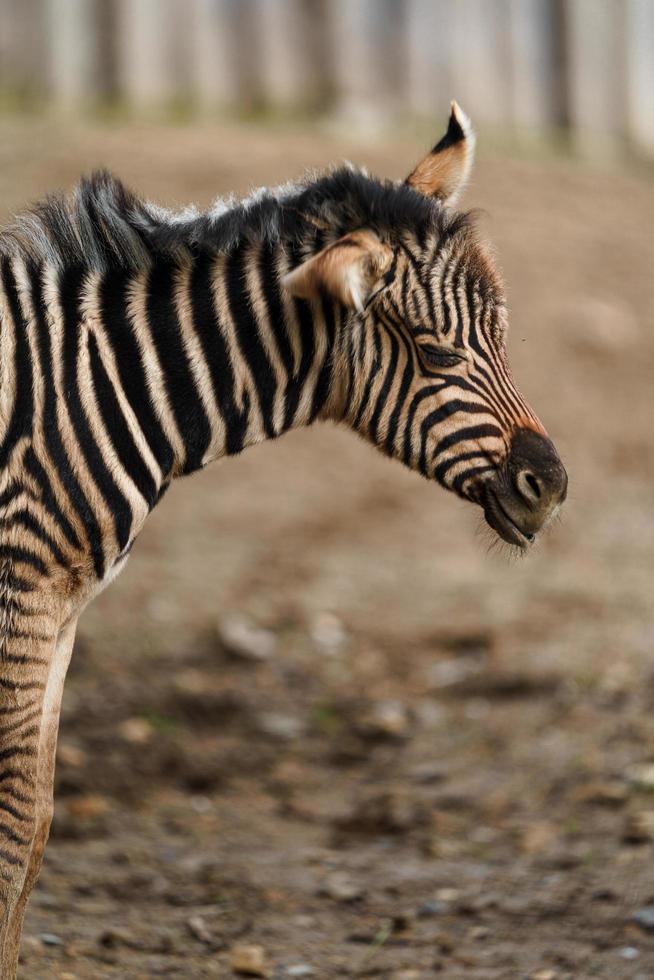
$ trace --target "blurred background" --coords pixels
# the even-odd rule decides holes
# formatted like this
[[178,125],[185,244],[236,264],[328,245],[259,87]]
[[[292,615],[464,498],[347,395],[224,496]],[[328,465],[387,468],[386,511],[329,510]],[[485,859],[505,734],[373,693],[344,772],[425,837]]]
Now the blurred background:
[[456,91],[460,103],[474,106],[477,123],[500,128],[504,135],[558,135],[578,146],[601,141],[608,147],[623,144],[654,154],[654,7],[650,0],[159,0],[2,0],[0,7],[0,93],[9,104],[55,106],[73,111],[101,106],[132,111],[173,111],[189,115],[225,110],[254,113],[330,112],[367,127],[398,116],[430,117],[443,101],[443,92]]
[[94,166],[108,166],[147,197],[172,207],[278,182],[346,158],[384,176],[402,178],[445,128],[450,98],[457,97],[479,131],[479,160],[463,206],[476,206],[506,278],[511,317],[510,356],[517,383],[548,428],[568,468],[571,491],[560,522],[519,562],[488,546],[478,512],[388,460],[348,432],[321,425],[247,452],[175,486],[150,519],[122,576],[83,615],[64,700],[52,838],[26,923],[22,975],[30,980],[233,976],[478,980],[650,979],[654,974],[654,543],[652,405],[654,322],[654,3],[647,0],[238,0],[0,0],[0,214],[3,220],[36,196],[67,186]]

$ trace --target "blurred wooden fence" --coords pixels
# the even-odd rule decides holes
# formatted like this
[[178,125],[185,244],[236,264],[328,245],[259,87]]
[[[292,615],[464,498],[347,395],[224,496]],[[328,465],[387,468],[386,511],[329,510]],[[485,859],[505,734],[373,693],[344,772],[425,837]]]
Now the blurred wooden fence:
[[654,156],[654,0],[0,0],[0,94],[6,101],[35,100],[72,110],[108,100],[139,110],[178,106],[193,111],[267,109],[327,111],[339,113],[358,125],[395,114],[442,115],[448,99],[454,95],[479,124],[518,130],[568,129],[580,145],[628,143]]

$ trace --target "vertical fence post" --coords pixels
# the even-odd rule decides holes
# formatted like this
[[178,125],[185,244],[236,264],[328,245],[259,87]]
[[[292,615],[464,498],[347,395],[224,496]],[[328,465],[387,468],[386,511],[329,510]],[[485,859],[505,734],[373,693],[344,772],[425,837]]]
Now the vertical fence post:
[[67,110],[75,109],[98,100],[103,94],[103,82],[100,70],[98,0],[46,0],[46,15],[49,61],[49,78],[51,97],[58,106]]
[[376,123],[398,108],[404,51],[401,10],[393,0],[331,0],[328,6],[334,92],[337,112],[362,126]]
[[584,152],[613,151],[624,133],[626,95],[625,91],[624,8],[621,0],[568,0],[566,7],[567,32],[566,47],[568,66],[568,109],[573,138],[578,149]]
[[513,121],[517,127],[530,131],[547,130],[562,124],[565,116],[562,88],[559,81],[563,69],[561,43],[558,19],[556,15],[556,0],[509,0],[510,62],[507,68],[511,76],[511,108]]
[[628,134],[635,147],[654,156],[654,4],[649,0],[628,0],[626,33],[628,77],[627,84],[627,120]]
[[321,55],[320,46],[325,43],[319,32],[322,22],[320,5],[302,0],[256,0],[254,18],[260,36],[259,57],[261,96],[264,103],[272,107],[289,108],[302,108],[318,104],[322,96]]
[[4,94],[21,99],[43,96],[45,92],[46,78],[44,68],[46,50],[46,35],[42,0],[4,0],[0,4],[0,87]]
[[450,100],[455,97],[452,84],[452,73],[451,69],[452,47],[451,31],[452,27],[451,4],[446,0],[407,0],[405,8],[407,49],[406,56],[406,86],[407,103],[410,110],[418,115],[433,117],[446,112]]
[[455,97],[472,117],[492,126],[505,124],[511,119],[511,78],[507,67],[510,63],[509,9],[508,0],[494,0],[493,4],[485,0],[458,0],[449,6],[452,20],[451,70]]
[[135,107],[146,109],[161,108],[185,97],[190,85],[189,59],[190,29],[187,6],[175,0],[117,0],[116,20],[118,85],[122,95]]
[[239,91],[237,61],[238,51],[234,37],[236,17],[235,0],[192,0],[192,9],[190,15],[192,19],[193,52],[192,61],[192,77],[193,91],[202,109],[233,107],[239,102]]

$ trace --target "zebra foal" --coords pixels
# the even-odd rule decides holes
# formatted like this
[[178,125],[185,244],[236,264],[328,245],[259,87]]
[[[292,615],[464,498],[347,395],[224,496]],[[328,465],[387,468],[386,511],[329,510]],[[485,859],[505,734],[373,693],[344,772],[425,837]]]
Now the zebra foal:
[[137,198],[106,173],[82,182],[70,198],[52,197],[19,217],[0,234],[0,967],[3,980],[15,977],[25,904],[37,877],[50,825],[55,750],[62,690],[80,611],[120,571],[147,516],[174,478],[319,418],[343,422],[393,457],[482,508],[491,527],[509,544],[526,549],[565,498],[567,477],[553,445],[512,381],[505,350],[507,317],[501,282],[468,217],[452,208],[472,165],[473,137],[466,118],[454,102],[446,134],[403,182],[379,181],[349,166],[238,202],[218,202],[209,212],[172,214]]

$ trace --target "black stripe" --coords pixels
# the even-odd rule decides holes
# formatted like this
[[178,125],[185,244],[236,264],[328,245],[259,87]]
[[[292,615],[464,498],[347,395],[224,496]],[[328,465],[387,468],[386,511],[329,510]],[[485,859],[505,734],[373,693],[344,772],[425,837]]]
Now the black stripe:
[[31,499],[38,499],[29,488],[12,480],[0,495],[0,509],[4,509],[8,504],[12,503],[17,496],[24,494]]
[[[31,664],[39,666],[50,666],[50,661],[44,658],[31,656],[27,654],[17,655],[19,654],[13,654],[4,649],[3,650],[0,659],[4,662],[19,665]],[[13,634],[11,638],[13,639]]]
[[133,439],[111,381],[103,364],[95,335],[89,331],[87,339],[91,370],[97,400],[104,425],[121,464],[150,508],[157,502],[158,488]]
[[391,354],[388,360],[385,374],[380,388],[377,397],[371,418],[369,424],[369,434],[372,441],[377,442],[379,422],[392,387],[399,356],[399,343],[394,331],[386,329],[386,336],[390,339],[391,349]]
[[444,460],[438,464],[434,471],[434,475],[439,483],[444,483],[445,474],[454,466],[460,462],[467,461],[473,459],[486,459],[490,458],[492,464],[492,456],[486,456],[481,449],[476,449],[460,455],[451,457]]
[[[477,414],[489,414],[487,407],[483,404],[466,402],[455,399],[451,399],[425,416],[421,424],[421,452],[419,465],[421,472],[427,473],[427,460],[426,456],[427,440],[433,428],[437,426],[455,414],[462,413],[466,416]],[[437,454],[442,443],[446,442],[448,437],[439,441],[436,453]]]
[[379,331],[376,327],[373,332],[373,340],[375,351],[372,365],[365,384],[363,396],[353,423],[353,429],[358,430],[365,411],[369,404],[371,393],[375,378],[381,367],[381,343]]
[[0,526],[20,526],[29,532],[48,548],[56,562],[60,565],[65,567],[67,563],[62,552],[50,534],[45,530],[37,519],[27,509],[22,509],[12,513],[10,517],[6,518],[0,518]]
[[250,369],[259,403],[265,432],[268,438],[275,437],[273,413],[276,382],[273,367],[260,339],[258,327],[251,305],[247,287],[246,276],[248,256],[247,246],[240,244],[226,260],[226,284],[228,301],[239,349]]
[[9,259],[5,258],[2,263],[1,272],[4,286],[14,327],[15,343],[13,373],[15,389],[11,418],[0,448],[0,469],[5,469],[11,452],[20,438],[31,433],[33,414],[33,371],[26,325],[19,301],[17,287]]
[[203,460],[211,440],[211,431],[209,421],[195,383],[182,341],[181,328],[177,314],[175,300],[175,276],[178,270],[174,263],[161,261],[151,268],[147,284],[147,311],[152,338],[164,375],[164,381],[168,397],[186,452],[184,472],[189,473],[203,465]]
[[263,243],[260,248],[257,265],[261,288],[261,293],[266,309],[267,318],[271,333],[275,340],[278,352],[285,369],[287,379],[286,388],[287,393],[290,382],[294,375],[294,355],[292,346],[289,339],[288,332],[276,266],[277,249],[274,245]]
[[[310,304],[305,300],[294,298],[293,303],[295,315],[299,327],[301,356],[299,366],[292,385],[286,393],[284,428],[289,428],[293,423],[305,381],[314,359],[315,349],[314,324]],[[301,263],[302,259],[298,245],[294,243],[290,250],[290,267],[294,268]]]
[[409,407],[407,414],[407,420],[404,435],[404,443],[402,457],[403,462],[409,467],[411,463],[413,427],[415,416],[420,405],[424,400],[443,391],[447,386],[447,381],[444,379],[442,384],[430,384],[420,389],[413,398]]
[[24,861],[24,857],[18,857],[5,850],[4,848],[0,848],[0,858],[10,865],[17,867],[23,865]]
[[491,437],[502,438],[502,430],[496,426],[491,424],[479,424],[481,425],[467,427],[457,431],[441,439],[437,445],[434,455],[435,457],[442,454],[445,450],[449,449],[461,442],[469,440]]
[[[0,751],[0,762],[17,757],[23,757],[32,758],[38,755],[38,745],[19,744],[8,747]],[[0,685],[15,690],[25,690],[29,688],[25,685],[18,685],[8,684],[3,681]],[[38,726],[32,726],[33,735],[38,733]]]
[[24,847],[32,841],[33,837],[24,837],[16,833],[8,824],[3,821],[0,821],[0,837],[1,837],[19,846]]
[[23,593],[27,593],[35,591],[36,585],[31,581],[12,572],[11,578],[9,584],[5,587],[10,589],[14,593],[18,592]]
[[356,364],[358,360],[356,338],[354,331],[348,329],[345,339],[346,349],[347,377],[347,384],[342,417],[345,419],[349,418],[353,400],[355,393],[355,374]]
[[[69,419],[91,475],[110,512],[114,526],[119,550],[123,549],[129,540],[132,524],[132,511],[129,503],[117,485],[94,438],[81,401],[77,371],[77,363],[80,345],[80,295],[84,280],[84,274],[81,269],[71,269],[62,275],[59,287],[59,296],[63,317],[63,375]],[[93,534],[100,533],[94,518]]]
[[164,478],[170,477],[174,462],[173,449],[157,417],[149,390],[141,350],[128,316],[128,289],[130,282],[128,274],[121,272],[105,276],[99,287],[99,299],[106,337],[113,351],[121,386]]
[[392,455],[401,412],[405,403],[411,383],[415,375],[412,343],[400,332],[400,337],[405,348],[406,360],[399,389],[395,397],[395,404],[388,423],[388,429],[384,448],[388,455]]
[[[37,327],[37,342],[42,382],[44,386],[43,421],[44,437],[47,450],[71,504],[81,519],[88,537],[96,575],[101,579],[104,574],[104,554],[102,537],[97,519],[74,473],[63,444],[57,421],[57,396],[54,384],[55,373],[52,347],[39,270],[35,268],[30,272],[33,302]],[[49,511],[58,521],[65,535],[74,547],[80,548],[80,541],[72,526],[60,509],[52,492],[47,474],[31,448],[25,454],[25,463],[42,487],[43,501]],[[77,323],[73,326],[77,333]]]
[[334,304],[326,297],[322,297],[321,304],[323,322],[326,334],[326,350],[314,391],[309,419],[309,424],[315,420],[325,403],[331,390],[333,374],[334,352],[334,346],[336,334],[335,311]]
[[214,395],[226,428],[226,454],[239,453],[243,447],[248,427],[249,411],[249,392],[245,392],[243,409],[239,409],[235,400],[236,381],[228,349],[218,317],[213,292],[214,259],[209,254],[202,254],[195,260],[190,279],[190,293],[193,322],[211,377]]
[[463,485],[481,474],[496,469],[492,464],[486,464],[467,468],[457,475],[452,482],[451,489],[459,495],[463,495]]
[[32,815],[21,811],[4,800],[0,800],[0,811],[7,813],[15,819],[21,822],[27,822],[32,819]]
[[[49,479],[42,465],[36,457],[32,445],[24,453],[23,461],[26,470],[39,486],[41,494],[39,503],[45,508],[49,515],[58,525],[71,546],[78,550],[81,546],[80,539],[69,520],[63,512],[55,496]],[[47,435],[49,426],[44,426],[46,433],[46,446],[49,442],[54,445],[59,439],[59,447],[63,451],[56,426],[56,420],[51,419],[49,424],[52,428],[50,434],[51,438]],[[61,481],[66,485],[66,480],[61,468],[57,468]],[[65,467],[69,465],[64,455]],[[56,440],[52,434],[56,432]]]

